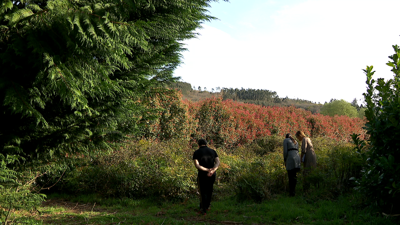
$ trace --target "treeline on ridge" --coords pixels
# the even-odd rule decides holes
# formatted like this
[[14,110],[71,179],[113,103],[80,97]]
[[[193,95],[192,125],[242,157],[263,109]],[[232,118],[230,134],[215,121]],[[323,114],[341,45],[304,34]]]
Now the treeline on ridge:
[[231,99],[236,101],[264,106],[294,106],[297,108],[302,108],[312,112],[313,113],[319,113],[322,106],[322,104],[318,104],[311,101],[299,99],[291,99],[287,97],[281,99],[276,92],[268,90],[262,89],[248,89],[240,88],[242,89],[234,88],[222,88],[221,90],[222,96],[224,100]]
[[[310,111],[314,114],[319,113],[323,104],[318,104],[308,100],[298,99],[293,99],[286,97],[281,99],[276,92],[264,89],[253,89],[249,88],[245,89],[231,88],[220,87],[212,88],[210,93],[205,87],[202,91],[200,86],[196,89],[192,87],[190,83],[184,82],[175,82],[168,84],[168,88],[177,89],[181,91],[184,99],[195,101],[203,100],[206,98],[215,97],[216,94],[224,100],[230,99],[236,101],[244,103],[254,104],[264,106],[293,106],[297,108],[301,108]],[[214,94],[214,90],[217,91]]]

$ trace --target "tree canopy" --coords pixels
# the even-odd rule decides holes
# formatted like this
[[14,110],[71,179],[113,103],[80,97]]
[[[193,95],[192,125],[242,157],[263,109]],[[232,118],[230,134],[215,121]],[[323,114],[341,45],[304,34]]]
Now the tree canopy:
[[142,98],[155,92],[151,89],[162,83],[174,80],[172,73],[180,62],[180,52],[184,50],[182,41],[196,36],[195,29],[201,26],[202,22],[213,19],[207,12],[210,0],[174,0],[162,1],[140,0],[4,0],[0,6],[0,109],[1,115],[0,140],[0,151],[7,154],[18,154],[28,157],[49,157],[56,155],[108,148],[110,143],[125,138],[126,134],[138,134],[144,122],[154,116],[151,111],[142,106]]
[[351,117],[357,117],[358,115],[357,109],[350,103],[342,99],[343,100],[334,100],[329,103],[325,103],[322,107],[321,110],[321,114],[326,115],[332,116],[337,115],[345,115]]

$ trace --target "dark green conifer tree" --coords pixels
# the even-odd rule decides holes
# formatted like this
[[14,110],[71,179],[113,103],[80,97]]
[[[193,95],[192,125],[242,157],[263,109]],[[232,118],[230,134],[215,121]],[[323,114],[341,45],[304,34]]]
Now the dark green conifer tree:
[[29,159],[56,156],[63,156],[67,153],[86,152],[92,149],[105,149],[109,147],[108,143],[126,138],[126,134],[138,134],[143,121],[154,116],[142,106],[142,97],[151,93],[152,87],[173,80],[172,73],[180,62],[180,52],[184,49],[181,41],[194,37],[196,28],[200,27],[202,22],[213,19],[205,10],[211,0],[27,0],[3,0],[0,4],[0,109],[1,116],[0,137],[0,151],[4,154],[18,154]]

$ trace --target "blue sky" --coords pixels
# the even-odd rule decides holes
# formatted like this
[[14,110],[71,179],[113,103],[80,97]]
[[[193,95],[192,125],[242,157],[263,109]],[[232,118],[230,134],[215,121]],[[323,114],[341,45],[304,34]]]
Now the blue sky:
[[382,77],[386,79],[394,77],[386,65],[389,55],[393,54],[392,45],[400,43],[400,25],[397,11],[400,7],[400,1],[394,0],[251,0],[230,0],[230,2],[213,2],[209,10],[211,15],[219,19],[203,24],[203,28],[198,30],[198,38],[185,41],[187,51],[183,52],[183,64],[175,71],[175,75],[194,86],[205,87],[209,90],[216,87],[265,89],[277,92],[280,97],[299,98],[323,103],[333,98],[351,101],[355,98],[362,99],[362,94],[366,91],[365,76],[362,70],[368,65],[373,65],[376,71],[375,78]]

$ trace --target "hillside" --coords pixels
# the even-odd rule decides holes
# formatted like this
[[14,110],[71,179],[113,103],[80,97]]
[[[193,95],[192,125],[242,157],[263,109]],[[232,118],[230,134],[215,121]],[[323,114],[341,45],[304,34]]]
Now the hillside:
[[264,106],[293,106],[297,108],[301,108],[312,112],[313,114],[320,113],[320,110],[323,104],[318,104],[308,100],[298,99],[292,99],[287,97],[283,98],[279,97],[277,93],[273,91],[261,89],[247,89],[219,88],[221,87],[211,88],[211,92],[204,88],[203,89],[199,86],[196,91],[190,83],[182,82],[178,82],[167,85],[171,88],[181,90],[184,100],[189,100],[195,102],[201,101],[209,98],[216,97],[222,97],[224,100],[231,99],[238,102],[254,104]]

